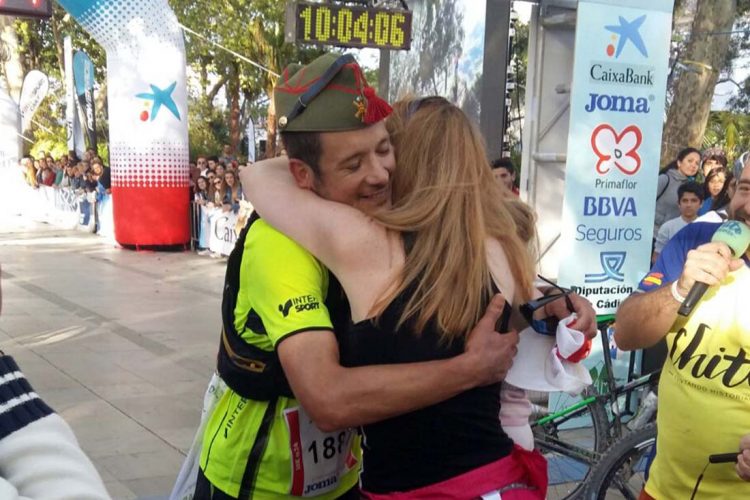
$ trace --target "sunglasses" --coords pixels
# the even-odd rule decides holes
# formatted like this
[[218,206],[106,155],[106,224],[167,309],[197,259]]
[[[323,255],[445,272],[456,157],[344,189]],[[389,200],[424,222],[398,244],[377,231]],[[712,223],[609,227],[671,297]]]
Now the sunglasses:
[[432,103],[444,102],[448,102],[445,98],[438,96],[429,96],[422,98],[416,99],[412,101],[408,104],[406,115],[407,120],[411,118],[422,106]]
[[522,316],[531,327],[538,333],[552,336],[556,335],[557,327],[559,322],[559,318],[549,317],[542,319],[535,319],[534,316],[537,310],[542,309],[548,304],[561,298],[564,297],[568,310],[572,312],[575,310],[569,296],[573,291],[559,286],[555,283],[539,275],[538,277],[555,288],[558,292],[527,302],[519,307]]

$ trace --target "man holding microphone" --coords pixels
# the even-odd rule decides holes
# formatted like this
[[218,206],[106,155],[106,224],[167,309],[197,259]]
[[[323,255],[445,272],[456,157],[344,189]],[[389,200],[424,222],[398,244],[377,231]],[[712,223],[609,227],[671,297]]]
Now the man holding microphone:
[[630,350],[651,347],[666,338],[668,350],[659,385],[659,400],[657,449],[642,499],[690,498],[697,480],[712,454],[736,452],[736,465],[714,464],[706,469],[697,498],[750,498],[750,253],[748,249],[750,236],[750,168],[745,168],[737,178],[736,192],[729,206],[730,221],[723,224],[693,223],[681,230],[666,246],[651,271],[640,283],[638,292],[624,301],[617,312],[615,340],[620,348]]

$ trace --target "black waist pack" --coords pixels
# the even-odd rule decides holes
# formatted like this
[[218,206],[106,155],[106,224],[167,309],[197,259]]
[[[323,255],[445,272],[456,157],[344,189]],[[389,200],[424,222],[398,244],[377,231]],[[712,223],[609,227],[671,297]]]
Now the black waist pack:
[[[245,239],[250,228],[259,218],[257,212],[253,212],[240,234],[228,259],[222,302],[222,321],[223,325],[217,360],[217,369],[220,376],[233,391],[243,397],[255,400],[266,401],[282,397],[294,397],[275,350],[267,351],[248,343],[242,339],[234,324],[234,312],[240,287],[240,266],[243,256]],[[265,336],[265,329],[259,316],[251,310],[246,325],[256,334]]]

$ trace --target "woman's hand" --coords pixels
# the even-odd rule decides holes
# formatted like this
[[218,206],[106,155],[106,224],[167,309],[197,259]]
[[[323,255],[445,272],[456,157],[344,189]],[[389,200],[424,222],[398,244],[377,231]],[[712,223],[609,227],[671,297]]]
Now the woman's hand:
[[567,317],[575,311],[577,317],[575,329],[582,332],[587,338],[592,339],[596,336],[597,332],[596,313],[591,303],[586,299],[575,293],[570,293],[568,297],[573,306],[573,311],[569,310],[564,296],[545,305],[544,310],[548,316],[553,316],[561,320]]

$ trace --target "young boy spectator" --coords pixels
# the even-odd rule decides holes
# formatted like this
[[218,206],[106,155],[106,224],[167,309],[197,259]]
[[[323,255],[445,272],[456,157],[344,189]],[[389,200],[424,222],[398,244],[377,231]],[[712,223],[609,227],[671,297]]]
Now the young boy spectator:
[[519,189],[515,186],[516,174],[515,169],[510,159],[511,158],[500,158],[492,161],[493,177],[507,187],[507,189],[517,196],[519,195]]
[[230,145],[225,144],[222,150],[222,154],[219,158],[219,162],[226,164],[224,165],[229,165],[232,161],[236,160],[236,156],[232,155],[232,150]]
[[655,262],[667,242],[678,232],[688,224],[696,219],[704,197],[704,191],[702,186],[696,182],[691,182],[683,183],[678,189],[678,204],[680,216],[667,221],[660,227],[656,240],[652,262]]

